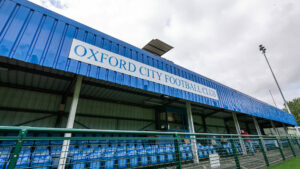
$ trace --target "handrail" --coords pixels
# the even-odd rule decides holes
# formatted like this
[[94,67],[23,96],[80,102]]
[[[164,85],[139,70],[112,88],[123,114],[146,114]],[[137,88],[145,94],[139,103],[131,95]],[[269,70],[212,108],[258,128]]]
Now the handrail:
[[[150,131],[146,131],[118,130],[112,130],[92,129],[77,129],[57,128],[39,127],[19,126],[0,126],[0,131],[19,131],[21,130],[29,132],[46,132],[67,133],[90,133],[117,134],[127,134],[148,135],[168,135],[172,136],[176,135],[181,136],[218,136],[237,137],[241,135],[242,139],[244,135],[238,134],[227,134],[207,133],[197,133],[177,132],[166,132]],[[261,135],[247,135],[250,137],[256,137],[273,138],[277,137],[281,138],[292,137],[294,136],[284,136],[274,135],[270,136],[266,135],[259,136]],[[243,138],[245,139],[247,139],[248,138]]]

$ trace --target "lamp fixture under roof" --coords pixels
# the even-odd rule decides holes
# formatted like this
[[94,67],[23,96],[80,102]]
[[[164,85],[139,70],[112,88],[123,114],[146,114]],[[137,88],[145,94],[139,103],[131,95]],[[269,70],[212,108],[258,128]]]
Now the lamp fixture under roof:
[[142,49],[151,53],[158,56],[161,56],[166,53],[172,49],[173,49],[173,47],[166,43],[158,39],[152,39],[149,43],[145,45]]

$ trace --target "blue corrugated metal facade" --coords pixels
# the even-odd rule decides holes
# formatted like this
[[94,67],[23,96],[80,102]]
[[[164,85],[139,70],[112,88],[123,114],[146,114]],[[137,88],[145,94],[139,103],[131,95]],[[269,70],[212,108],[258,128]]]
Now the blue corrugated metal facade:
[[[208,105],[268,119],[293,125],[297,125],[293,116],[276,108],[242,93],[221,84],[177,65],[169,61],[151,54],[138,48],[79,23],[50,11],[25,0],[0,0],[0,55],[6,57],[65,71],[111,82],[179,98]],[[73,38],[80,40],[115,53],[187,79],[212,88],[217,90],[219,101],[177,89],[127,75],[92,65],[69,59],[68,56]]]

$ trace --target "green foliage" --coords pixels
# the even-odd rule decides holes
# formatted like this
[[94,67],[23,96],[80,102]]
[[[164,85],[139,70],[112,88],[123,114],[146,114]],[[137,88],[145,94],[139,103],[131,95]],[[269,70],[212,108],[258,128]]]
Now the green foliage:
[[[288,105],[297,122],[299,125],[300,123],[300,98],[295,98],[297,99],[293,99],[293,100],[288,102]],[[283,110],[287,112],[287,109],[284,108]]]

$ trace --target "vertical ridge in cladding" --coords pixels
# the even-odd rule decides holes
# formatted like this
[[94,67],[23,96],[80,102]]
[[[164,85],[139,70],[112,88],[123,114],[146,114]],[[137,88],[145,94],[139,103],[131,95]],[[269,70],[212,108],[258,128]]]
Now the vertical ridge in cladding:
[[[67,60],[67,64],[65,70],[75,73],[76,73],[76,70],[78,61],[72,60],[67,57],[68,58]],[[72,38],[74,38],[76,38],[78,33],[79,33],[79,28],[77,27],[76,26],[75,31]],[[71,39],[70,44],[72,41],[72,39]]]
[[68,70],[69,60],[67,56],[68,56],[69,52],[68,52],[70,49],[70,45],[67,45],[72,42],[72,40],[76,33],[76,30],[74,26],[68,25],[66,27],[66,32],[63,38],[64,38],[61,50],[58,54],[57,57],[56,62],[54,64],[54,68],[60,69],[63,70]]
[[18,35],[17,34],[17,39],[14,43],[11,50],[10,49],[10,53],[8,55],[11,59],[14,54],[16,49],[20,42],[23,37],[25,30],[26,30],[29,23],[33,14],[33,10],[30,10],[29,14],[28,14],[24,23],[21,27],[21,29]]
[[65,24],[64,27],[63,32],[61,38],[59,42],[58,49],[55,55],[55,59],[54,57],[52,65],[51,67],[56,67],[57,65],[57,61],[58,63],[59,58],[61,55],[62,50],[64,42],[65,42],[67,30],[69,26],[69,24]]
[[[5,35],[12,22],[13,21],[16,14],[20,6],[20,5],[10,2],[9,3],[5,3],[6,5],[5,7],[1,8],[0,12],[2,23],[0,21],[0,26],[3,26],[0,32],[0,45],[2,42],[3,38]],[[10,13],[10,15],[7,15],[7,13]],[[2,45],[1,46],[2,48]]]
[[62,43],[64,39],[66,29],[67,25],[64,23],[60,21],[57,21],[55,27],[53,27],[53,32],[51,36],[51,42],[49,39],[48,43],[49,42],[47,46],[47,51],[44,53],[43,54],[41,62],[42,65],[45,66],[51,67],[56,64],[57,56],[58,56],[60,52],[62,47]]
[[44,48],[46,47],[49,40],[49,35],[51,35],[51,31],[54,25],[54,19],[50,17],[46,17],[44,21],[38,36],[37,35],[36,40],[34,43],[32,47],[32,52],[29,53],[28,59],[27,61],[31,63],[37,64],[41,63],[41,59],[46,49]]
[[57,26],[58,20],[56,19],[54,19],[54,23],[51,28],[50,33],[46,41],[45,47],[43,47],[43,51],[41,56],[40,59],[39,63],[40,65],[44,65],[44,61],[46,56],[48,53],[51,42],[54,40],[53,36],[56,28]]

